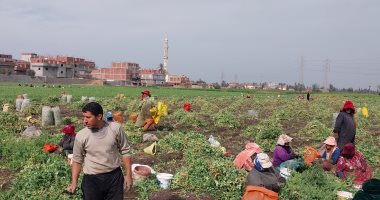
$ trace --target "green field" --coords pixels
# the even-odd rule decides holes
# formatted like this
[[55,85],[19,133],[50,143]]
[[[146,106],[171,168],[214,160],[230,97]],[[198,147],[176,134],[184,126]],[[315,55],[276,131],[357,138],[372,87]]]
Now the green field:
[[[60,88],[26,87],[13,84],[0,84],[0,103],[13,103],[16,95],[28,93],[32,105],[23,113],[10,112],[0,114],[0,199],[80,199],[80,189],[74,197],[61,193],[70,184],[70,169],[63,157],[43,152],[41,147],[46,143],[57,143],[61,137],[60,127],[44,127],[42,136],[36,139],[23,138],[19,134],[27,125],[25,117],[32,115],[41,121],[41,109],[43,105],[60,106],[64,118],[70,118],[76,125],[78,132],[82,126],[80,109],[85,104],[80,101],[81,96],[93,96],[103,105],[104,110],[123,111],[126,116],[137,110],[140,92],[148,88],[158,100],[163,101],[169,105],[169,115],[162,120],[163,129],[152,132],[160,138],[157,155],[144,154],[143,149],[151,144],[142,142],[143,131],[134,127],[131,122],[125,122],[124,127],[133,151],[133,163],[148,164],[157,171],[175,174],[170,190],[164,191],[159,188],[153,176],[136,184],[133,191],[127,194],[128,199],[197,199],[240,199],[244,191],[246,172],[235,170],[232,163],[235,156],[243,149],[247,141],[254,141],[269,153],[273,151],[278,135],[285,133],[294,138],[293,147],[301,154],[304,145],[318,146],[332,131],[332,113],[338,112],[344,101],[349,99],[358,107],[366,106],[370,112],[367,119],[358,112],[359,126],[357,133],[358,150],[362,152],[368,162],[375,170],[375,177],[380,178],[380,95],[345,93],[312,94],[313,100],[309,102],[296,99],[301,94],[279,91],[237,90],[212,90],[96,86],[64,86]],[[311,167],[300,173],[295,174],[281,190],[281,199],[335,199],[336,190],[352,191],[352,187],[349,180],[345,182],[338,180],[334,175],[323,172],[319,167]],[[219,149],[213,149],[206,141],[211,134],[230,152],[230,157],[225,157]],[[63,103],[57,98],[62,90],[74,96],[74,102],[70,104]],[[186,101],[192,104],[192,112],[184,112],[181,107]],[[113,99],[117,93],[124,93],[127,98],[121,101]],[[258,112],[257,118],[246,113],[252,109]]]

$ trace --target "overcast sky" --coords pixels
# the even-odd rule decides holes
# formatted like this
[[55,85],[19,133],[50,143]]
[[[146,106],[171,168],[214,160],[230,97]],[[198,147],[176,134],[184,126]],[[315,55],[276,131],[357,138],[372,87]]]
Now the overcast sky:
[[374,88],[380,84],[380,0],[374,0],[213,0],[194,0],[190,1],[166,0],[131,0],[67,0],[63,1],[45,0],[0,0],[0,53],[11,54],[18,59],[23,52],[33,52],[46,55],[65,55],[85,58],[96,62],[98,67],[108,67],[112,61],[125,61],[139,63],[142,68],[155,68],[162,62],[164,34],[168,33],[169,45],[169,72],[173,74],[184,74],[195,80],[202,79],[208,82],[220,82],[223,72],[225,81],[254,82],[268,81],[291,83],[300,81],[301,56],[304,56],[304,81],[308,86],[314,83],[324,85],[324,70],[327,58],[331,68],[328,74],[328,81],[337,87]]

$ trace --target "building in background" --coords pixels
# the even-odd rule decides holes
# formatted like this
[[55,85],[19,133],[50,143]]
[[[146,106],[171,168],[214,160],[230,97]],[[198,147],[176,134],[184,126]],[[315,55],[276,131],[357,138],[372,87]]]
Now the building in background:
[[103,80],[105,80],[110,83],[112,84],[119,85],[139,85],[140,83],[140,78],[139,71],[140,67],[139,64],[135,63],[125,62],[113,62],[110,68],[100,68],[92,71],[91,74],[92,78]]
[[15,61],[12,57],[12,55],[2,54],[0,54],[0,73],[3,74],[9,74],[14,73],[14,69],[16,64],[16,59]]
[[36,58],[38,55],[35,53],[22,53],[21,55],[21,59],[20,60],[27,62],[31,63],[29,62],[31,62],[31,58]]
[[90,74],[93,69],[95,69],[95,63],[91,61],[86,61],[85,59],[65,56],[36,56],[24,55],[23,60],[27,60],[30,59],[30,69],[35,72],[35,76],[39,77],[56,78],[91,78]]
[[166,80],[167,85],[176,86],[182,86],[186,87],[191,86],[191,80],[187,77],[183,75],[169,75],[165,76],[167,77],[167,82]]
[[157,70],[149,69],[144,69],[139,71],[141,81],[141,85],[146,86],[158,85],[159,86],[165,85],[165,73],[161,69]]

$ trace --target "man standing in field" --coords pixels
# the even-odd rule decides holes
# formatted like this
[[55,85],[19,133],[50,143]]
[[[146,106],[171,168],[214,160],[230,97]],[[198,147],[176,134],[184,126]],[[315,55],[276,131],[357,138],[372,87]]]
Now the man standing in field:
[[[88,200],[106,199],[119,200],[123,200],[123,193],[126,188],[130,189],[133,183],[131,172],[131,158],[129,154],[130,147],[127,142],[127,138],[121,125],[117,123],[103,121],[103,111],[102,106],[95,102],[91,102],[84,106],[82,110],[84,123],[86,127],[78,132],[74,144],[73,152],[72,177],[71,185],[67,188],[67,192],[74,193],[77,187],[78,178],[82,165],[84,174],[82,184],[83,199]],[[120,159],[122,159],[125,167],[126,174],[124,178],[120,166],[121,164]]]

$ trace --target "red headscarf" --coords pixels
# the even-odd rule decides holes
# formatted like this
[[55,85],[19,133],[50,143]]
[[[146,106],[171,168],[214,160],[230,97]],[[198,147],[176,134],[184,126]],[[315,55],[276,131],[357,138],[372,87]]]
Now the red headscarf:
[[355,112],[355,109],[353,103],[350,101],[346,101],[344,104],[343,108],[339,111],[343,112],[347,110],[347,109],[351,109],[352,110],[352,114],[356,113]]
[[348,144],[344,145],[343,149],[341,153],[342,156],[346,158],[351,159],[355,154],[355,148],[354,144],[350,143],[346,143]]
[[145,91],[141,92],[141,96],[140,99],[143,100],[144,95],[146,95],[150,97],[151,97],[150,91],[148,90],[143,90]]
[[65,125],[61,130],[62,133],[69,134],[75,137],[76,135],[75,130],[75,126],[71,125],[73,124],[67,124],[69,125]]

